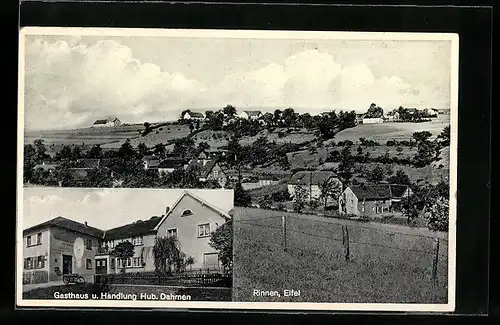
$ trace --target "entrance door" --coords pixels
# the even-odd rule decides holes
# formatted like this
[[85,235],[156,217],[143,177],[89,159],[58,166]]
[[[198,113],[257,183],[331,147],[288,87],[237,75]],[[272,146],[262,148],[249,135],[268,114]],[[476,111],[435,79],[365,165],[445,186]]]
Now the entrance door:
[[107,274],[107,260],[105,259],[96,259],[96,274]]
[[63,274],[72,274],[72,256],[70,255],[62,255],[62,262]]

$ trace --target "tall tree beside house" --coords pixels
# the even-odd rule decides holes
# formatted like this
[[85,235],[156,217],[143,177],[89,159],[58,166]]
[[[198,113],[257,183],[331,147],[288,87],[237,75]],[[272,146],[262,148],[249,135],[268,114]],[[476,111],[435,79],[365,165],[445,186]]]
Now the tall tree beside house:
[[180,247],[180,243],[177,238],[172,236],[173,237],[158,237],[155,239],[155,243],[153,247],[153,251],[155,270],[158,276],[166,276],[170,275],[174,272],[182,270],[183,263],[184,261],[182,252]]
[[384,169],[379,165],[377,165],[369,172],[368,177],[369,180],[374,183],[378,183],[384,180],[385,174]]
[[351,154],[351,150],[349,146],[345,146],[340,153],[339,159],[338,174],[343,184],[348,184],[353,175],[354,161],[353,157]]
[[219,227],[213,232],[211,234],[209,245],[218,252],[220,261],[222,265],[226,271],[231,272],[233,264],[233,224],[232,220],[226,221],[226,223]]
[[338,198],[342,192],[342,184],[334,179],[335,178],[331,178],[324,181],[324,182],[319,185],[320,191],[320,200],[321,198],[323,204],[323,208],[326,210],[329,198],[330,199],[334,201],[338,200]]
[[23,173],[24,173],[23,178],[24,182],[26,182],[31,181],[33,174],[33,169],[36,164],[35,159],[36,150],[35,149],[32,144],[28,144],[24,145],[24,152]]
[[93,159],[102,159],[103,157],[103,152],[100,144],[97,144],[93,146],[92,147],[88,152],[87,155],[88,158]]
[[243,188],[240,181],[239,181],[235,183],[234,192],[234,204],[235,206],[244,207],[250,206],[252,199],[249,193],[243,189]]
[[231,118],[235,116],[237,112],[235,107],[231,105],[228,105],[224,107],[222,111],[224,114],[230,118]]
[[447,232],[449,224],[449,202],[448,198],[440,197],[429,207],[428,228],[433,231],[440,231]]
[[139,156],[139,157],[143,157],[150,154],[150,150],[149,149],[146,145],[146,144],[142,142],[138,144],[137,148],[137,152]]
[[129,241],[123,241],[125,242],[118,243],[115,247],[113,253],[117,258],[121,260],[122,269],[121,272],[125,274],[125,269],[127,262],[128,259],[133,257],[134,255],[134,248],[133,244]]
[[164,145],[160,143],[159,143],[155,145],[153,149],[153,154],[157,157],[161,159],[164,159],[166,156],[166,149]]
[[295,191],[293,203],[293,210],[298,213],[302,212],[305,206],[305,204],[307,200],[308,190],[305,186],[299,185],[295,186]]

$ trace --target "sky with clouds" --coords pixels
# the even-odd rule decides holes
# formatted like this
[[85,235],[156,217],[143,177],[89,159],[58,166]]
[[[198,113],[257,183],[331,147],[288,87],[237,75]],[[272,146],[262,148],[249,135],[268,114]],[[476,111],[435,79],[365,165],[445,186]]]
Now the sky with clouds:
[[[171,207],[183,193],[184,189],[124,189],[112,188],[108,189],[62,188],[40,188],[24,188],[22,228],[25,229],[60,216],[83,223],[87,221],[88,225],[104,230],[120,226],[140,220],[146,220],[154,216],[160,216],[165,213],[166,207]],[[226,212],[233,208],[233,190],[227,190],[189,189],[190,192]]]
[[24,102],[25,128],[32,129],[78,127],[110,115],[116,115],[124,122],[137,123],[177,118],[181,110],[189,108],[200,109],[218,109],[228,104],[241,108],[259,108],[270,111],[292,107],[297,111],[315,113],[329,109],[365,111],[373,101],[383,108],[390,109],[400,106],[449,108],[450,102],[451,41],[405,41],[344,40],[326,39],[318,40],[154,37],[52,36],[27,35],[25,39],[25,75]]

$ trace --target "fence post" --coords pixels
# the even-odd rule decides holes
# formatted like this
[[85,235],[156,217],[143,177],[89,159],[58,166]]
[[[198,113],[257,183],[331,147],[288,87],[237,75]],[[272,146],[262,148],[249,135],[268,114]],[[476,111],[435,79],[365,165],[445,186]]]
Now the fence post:
[[343,242],[345,259],[346,261],[350,261],[350,253],[349,240],[349,236],[348,229],[347,225],[343,226],[342,225],[343,238]]
[[439,238],[435,238],[434,241],[434,255],[432,267],[432,279],[433,285],[437,285],[437,269],[439,257],[439,247],[440,245]]
[[282,245],[285,252],[287,249],[286,245],[287,247],[286,228],[286,216],[282,216]]

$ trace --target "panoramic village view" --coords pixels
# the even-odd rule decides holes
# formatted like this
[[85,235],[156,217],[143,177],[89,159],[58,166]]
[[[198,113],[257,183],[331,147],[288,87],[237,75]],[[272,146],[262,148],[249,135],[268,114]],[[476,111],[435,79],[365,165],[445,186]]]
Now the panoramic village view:
[[[111,41],[47,40],[30,40],[42,54],[30,64],[33,88],[26,92],[35,99],[25,109],[25,115],[37,110],[37,104],[45,107],[35,114],[37,125],[24,131],[24,187],[37,187],[196,189],[234,189],[234,210],[227,218],[224,236],[232,239],[219,244],[219,256],[214,260],[223,275],[229,265],[233,278],[233,300],[243,301],[447,303],[448,258],[447,239],[449,206],[450,142],[450,108],[441,97],[449,97],[449,61],[437,60],[443,67],[443,84],[432,90],[402,89],[400,77],[384,77],[373,90],[364,80],[348,79],[349,66],[332,68],[326,60],[314,66],[314,55],[326,55],[315,47],[286,59],[285,70],[297,60],[306,58],[312,67],[308,74],[306,65],[296,64],[288,80],[276,89],[287,94],[292,91],[306,95],[297,105],[279,105],[262,77],[264,68],[252,72],[253,79],[260,80],[243,90],[242,98],[224,97],[215,104],[197,106],[190,102],[171,110],[161,118],[161,108],[150,114],[131,116],[126,109],[127,98],[134,98],[134,108],[152,94],[148,92],[137,97],[134,88],[125,79],[123,89],[117,93],[122,108],[101,108],[107,101],[104,86],[92,94],[92,101],[78,102],[89,93],[80,93],[72,99],[65,93],[78,86],[88,87],[88,78],[107,78],[104,74],[58,70],[64,76],[56,84],[65,90],[43,89],[35,68],[45,61],[44,74],[55,74],[55,66],[67,60],[66,54],[98,51],[84,60],[74,59],[88,71],[97,67],[91,60],[107,59],[109,79],[123,77],[116,69],[132,65],[137,72],[153,68],[131,57],[133,45],[118,45]],[[80,116],[79,121],[67,126],[45,124],[43,111],[50,112],[50,104],[68,106],[68,114],[59,113],[59,122]],[[339,92],[323,96],[324,87],[313,86],[329,72],[336,75],[330,85],[341,79],[342,102],[331,100]],[[113,45],[127,53],[125,62],[111,63]],[[145,233],[156,227],[159,220],[151,219],[148,227],[140,228]],[[426,61],[409,73],[431,68],[433,64]],[[258,97],[259,87],[266,93],[257,101],[252,100],[253,90]],[[187,271],[183,268],[170,271],[170,276]],[[172,84],[179,83],[174,73],[169,79]],[[129,265],[144,263],[131,257]],[[449,42],[442,42],[440,49],[449,49]],[[99,267],[109,267],[110,260],[106,259]],[[319,103],[307,109],[307,100]],[[356,75],[361,74],[359,65],[353,65]],[[113,238],[111,229],[102,238]],[[236,93],[243,87],[239,83],[232,92]],[[180,90],[176,88],[171,97],[179,96]],[[231,85],[225,78],[222,83],[226,88]],[[144,105],[158,102],[160,96]],[[353,98],[353,108],[349,107],[349,98]],[[31,268],[25,260],[25,272]],[[26,71],[27,85],[31,74]],[[62,57],[53,54],[57,49]],[[277,69],[272,62],[269,69]],[[53,123],[57,118],[47,117]]]

